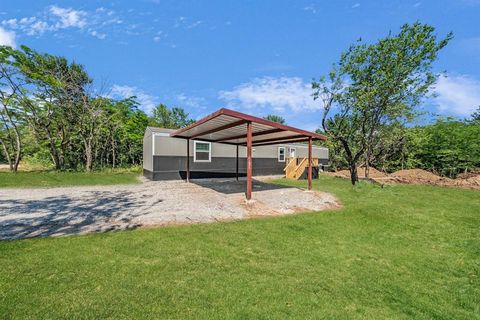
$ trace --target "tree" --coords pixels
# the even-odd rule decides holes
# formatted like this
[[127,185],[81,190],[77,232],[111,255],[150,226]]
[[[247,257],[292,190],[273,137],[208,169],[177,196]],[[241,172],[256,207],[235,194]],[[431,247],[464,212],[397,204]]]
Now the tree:
[[[439,75],[432,72],[432,63],[436,60],[438,52],[453,38],[451,33],[441,40],[437,39],[432,26],[417,22],[411,25],[404,24],[397,35],[390,34],[374,44],[364,44],[361,39],[342,54],[340,60],[333,68],[328,77],[328,81],[323,77],[317,82],[313,82],[314,98],[322,101],[324,110],[322,121],[322,128],[333,140],[342,145],[351,176],[352,185],[358,182],[357,167],[361,158],[365,159],[368,173],[369,160],[382,137],[382,130],[391,125],[404,123],[412,120],[417,114],[416,107],[427,94]],[[332,108],[335,104],[339,107],[337,113],[332,115]]]
[[408,160],[413,166],[434,171],[440,174],[453,177],[461,171],[466,171],[475,169],[480,167],[480,141],[478,138],[480,135],[480,126],[473,121],[462,121],[449,117],[445,118],[439,117],[435,123],[409,129],[408,140],[409,149]]
[[282,117],[277,115],[271,114],[268,115],[264,117],[263,118],[270,121],[282,124],[285,124],[285,119]]
[[472,121],[480,122],[480,106],[478,106],[475,112],[472,113],[471,117]]
[[194,122],[194,120],[189,118],[189,114],[182,108],[178,107],[174,107],[170,110],[165,104],[160,104],[153,109],[153,116],[151,117],[150,124],[157,127],[173,129],[184,127]]
[[[83,66],[62,57],[37,52],[29,47],[23,46],[18,50],[0,46],[0,137],[1,159],[8,162],[12,171],[16,170],[23,155],[36,161],[53,163],[56,170],[68,169],[92,171],[97,167],[139,164],[142,158],[142,141],[144,132],[149,120],[146,114],[138,108],[138,104],[135,99],[115,100],[102,96],[99,89],[93,86],[93,82]],[[168,111],[169,122],[174,126],[188,124],[190,120],[184,110],[179,107]]]
[[11,60],[13,49],[8,46],[0,46],[0,103],[1,107],[0,112],[0,144],[5,157],[9,165],[10,171],[17,172],[22,153],[22,143],[20,133],[20,129],[23,117],[21,109],[19,107],[19,98],[21,95],[21,89],[18,84],[21,80],[18,70],[14,66]]
[[76,129],[83,129],[82,120],[87,113],[83,109],[85,101],[85,92],[84,87],[92,81],[81,65],[73,63],[62,57],[39,53],[28,47],[22,45],[21,50],[13,50],[10,59],[22,75],[25,83],[19,90],[22,94],[20,104],[24,112],[26,121],[40,143],[47,145],[52,160],[56,169],[64,169],[70,146],[70,137]]

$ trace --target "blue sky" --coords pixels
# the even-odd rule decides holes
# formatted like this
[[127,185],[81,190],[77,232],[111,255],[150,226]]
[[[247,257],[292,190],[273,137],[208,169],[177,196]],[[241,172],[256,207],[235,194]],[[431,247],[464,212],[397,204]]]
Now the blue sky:
[[84,65],[102,91],[116,97],[136,95],[144,110],[149,112],[154,105],[161,102],[184,107],[194,118],[202,117],[221,107],[228,107],[259,116],[274,113],[285,117],[290,124],[313,130],[318,127],[321,116],[321,106],[311,99],[310,81],[327,72],[343,50],[360,37],[368,41],[373,41],[388,34],[391,29],[395,33],[403,23],[418,21],[435,25],[439,36],[453,30],[455,38],[440,54],[434,70],[447,72],[447,77],[441,77],[435,89],[438,96],[425,101],[424,107],[432,113],[467,117],[480,102],[480,0],[396,1],[227,1],[165,1],[161,0],[141,1],[17,1],[3,0],[0,6],[0,44],[16,45],[25,44],[39,51],[64,56]]

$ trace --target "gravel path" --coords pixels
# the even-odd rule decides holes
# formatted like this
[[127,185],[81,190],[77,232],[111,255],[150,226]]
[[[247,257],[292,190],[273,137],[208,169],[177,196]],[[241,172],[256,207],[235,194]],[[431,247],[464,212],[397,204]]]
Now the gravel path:
[[277,186],[258,181],[254,181],[253,200],[247,203],[244,196],[245,181],[216,180],[200,180],[190,183],[179,181],[156,182],[143,180],[140,185],[118,186],[102,186],[24,189],[0,189],[0,239],[17,239],[42,236],[53,236],[130,229],[143,226],[209,222],[225,220],[245,219],[254,216],[289,214],[302,211],[317,211],[338,206],[336,199],[329,194],[305,191],[295,188]]

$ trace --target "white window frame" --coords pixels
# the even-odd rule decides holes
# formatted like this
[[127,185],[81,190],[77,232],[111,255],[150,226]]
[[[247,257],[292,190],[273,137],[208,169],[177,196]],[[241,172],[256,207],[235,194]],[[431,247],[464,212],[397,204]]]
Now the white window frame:
[[[211,157],[212,149],[211,142],[207,142],[194,140],[194,146],[193,150],[194,158],[194,162],[211,162]],[[210,145],[209,146],[209,148],[208,155],[209,153],[208,160],[197,160],[196,156],[197,154],[196,147],[197,143],[206,144]],[[203,152],[205,151],[201,151],[199,152]]]
[[[285,146],[279,146],[278,148],[278,152],[277,156],[278,162],[285,162],[286,160],[286,151],[287,151]],[[283,149],[283,160],[280,159],[280,150]]]

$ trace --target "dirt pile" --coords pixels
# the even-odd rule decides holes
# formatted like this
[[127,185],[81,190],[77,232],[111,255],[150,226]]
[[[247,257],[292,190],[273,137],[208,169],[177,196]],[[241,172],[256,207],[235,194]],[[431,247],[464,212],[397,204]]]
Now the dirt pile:
[[477,188],[480,189],[480,174],[474,174],[476,175],[472,175],[466,178],[458,178],[454,180],[456,186],[463,187]]
[[[372,178],[385,178],[389,175],[376,169],[372,167],[369,170],[369,177]],[[349,170],[342,170],[334,173],[335,174],[332,175],[341,177],[350,178],[350,174]],[[361,167],[357,169],[357,173],[359,178],[364,178],[365,176],[365,167]]]
[[457,179],[467,179],[472,177],[476,177],[480,176],[480,171],[475,171],[477,172],[470,172],[462,173],[458,174]]
[[421,184],[442,185],[451,185],[454,180],[444,177],[442,177],[428,171],[420,169],[409,169],[407,170],[401,170],[393,173],[389,176],[393,178],[398,182],[412,184]]
[[[409,184],[421,184],[441,186],[459,187],[466,188],[480,189],[480,173],[471,173],[459,175],[458,179],[451,179],[446,177],[442,177],[431,172],[421,169],[412,169],[402,170],[389,174],[380,171],[370,167],[370,172],[369,177],[373,180],[381,184],[389,183],[393,182]],[[350,178],[350,172],[347,170],[342,170],[337,172],[331,173],[331,175],[344,178]],[[358,169],[358,177],[361,179],[365,177],[365,170],[363,167]]]

